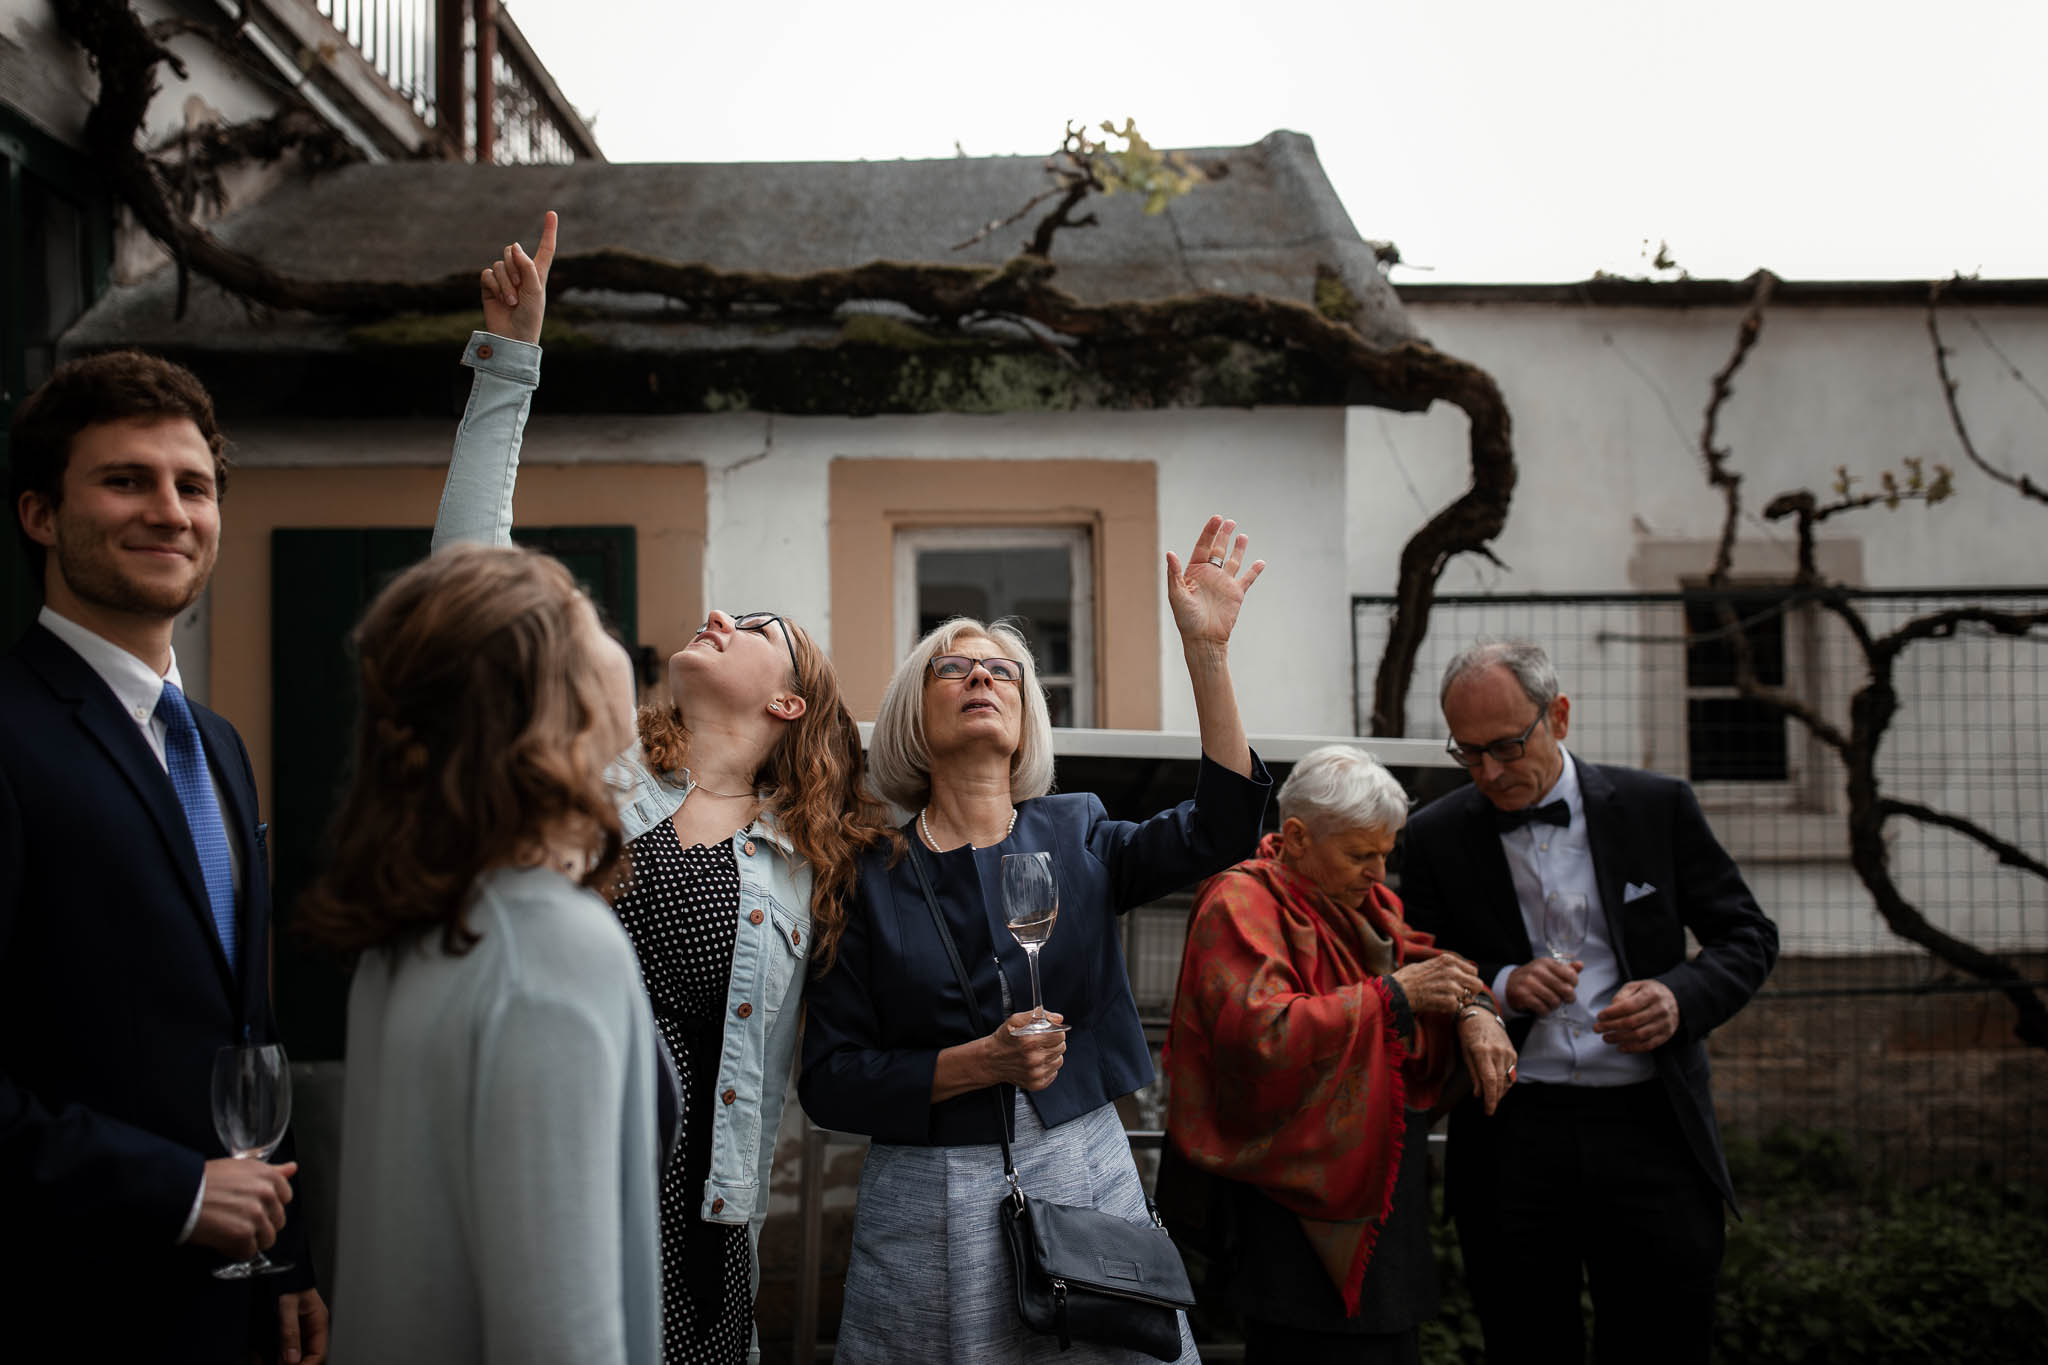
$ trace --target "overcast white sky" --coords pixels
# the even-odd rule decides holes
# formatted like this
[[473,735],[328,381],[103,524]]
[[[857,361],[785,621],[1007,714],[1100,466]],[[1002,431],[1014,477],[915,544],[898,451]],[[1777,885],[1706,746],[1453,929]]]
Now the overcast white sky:
[[1786,277],[2048,276],[2048,5],[2039,0],[1718,0],[1176,0],[1078,6],[973,0],[790,0],[696,5],[676,0],[506,0],[509,8],[614,161],[874,159],[1051,151],[1067,119],[1134,118],[1156,145],[1232,146],[1284,127],[1313,135],[1329,176],[1363,236],[1395,240],[1409,263],[1397,280],[1580,280],[1598,269],[1642,275],[1659,238],[1693,275],[1739,277],[1764,264]]

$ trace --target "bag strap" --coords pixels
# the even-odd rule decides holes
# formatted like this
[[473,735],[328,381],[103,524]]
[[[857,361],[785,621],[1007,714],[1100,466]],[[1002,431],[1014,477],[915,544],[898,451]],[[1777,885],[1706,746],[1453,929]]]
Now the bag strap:
[[[988,1032],[955,940],[940,908],[917,841],[913,839],[908,846],[908,852],[926,904],[963,994],[966,1010],[977,1037],[985,1036]],[[1002,1151],[1005,1173],[1013,1192],[1021,1195],[1008,1137],[1009,1110],[1014,1108],[1011,1086],[1000,1083],[990,1090],[997,1109],[998,1133]]]

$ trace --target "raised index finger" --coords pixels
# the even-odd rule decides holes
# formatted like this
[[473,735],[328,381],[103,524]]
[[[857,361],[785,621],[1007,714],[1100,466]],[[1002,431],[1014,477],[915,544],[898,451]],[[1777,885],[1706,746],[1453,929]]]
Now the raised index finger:
[[544,286],[556,250],[558,225],[558,214],[550,209],[545,213],[543,226],[538,246],[532,258],[541,281]]

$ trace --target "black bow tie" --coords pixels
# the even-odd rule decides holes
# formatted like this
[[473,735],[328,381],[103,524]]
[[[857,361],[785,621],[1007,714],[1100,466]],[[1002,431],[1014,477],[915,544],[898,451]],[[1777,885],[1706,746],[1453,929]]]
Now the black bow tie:
[[1570,822],[1570,810],[1565,800],[1557,799],[1541,806],[1510,811],[1494,809],[1494,819],[1498,830],[1503,834],[1519,829],[1533,822],[1549,823],[1561,828],[1568,827]]

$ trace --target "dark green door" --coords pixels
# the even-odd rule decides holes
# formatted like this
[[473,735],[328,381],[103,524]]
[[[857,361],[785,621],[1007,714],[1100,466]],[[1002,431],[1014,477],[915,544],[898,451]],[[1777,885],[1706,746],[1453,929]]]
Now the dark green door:
[[[296,899],[317,872],[327,822],[345,774],[356,703],[354,668],[346,638],[376,592],[395,574],[428,555],[430,532],[412,528],[274,530],[272,538],[272,850],[276,886],[276,1004],[285,1045],[295,1061],[341,1058],[343,1054],[347,977],[324,954],[303,945],[292,931]],[[565,563],[630,648],[637,644],[635,534],[632,527],[522,527],[514,532],[516,542],[554,554]]]
[[[15,407],[49,376],[56,362],[57,340],[104,292],[111,258],[113,210],[88,158],[46,136],[10,110],[0,106],[0,487],[6,487],[8,433]],[[15,510],[9,507],[0,559],[0,649],[12,644],[33,617],[41,599],[41,583],[31,583],[19,546]]]

